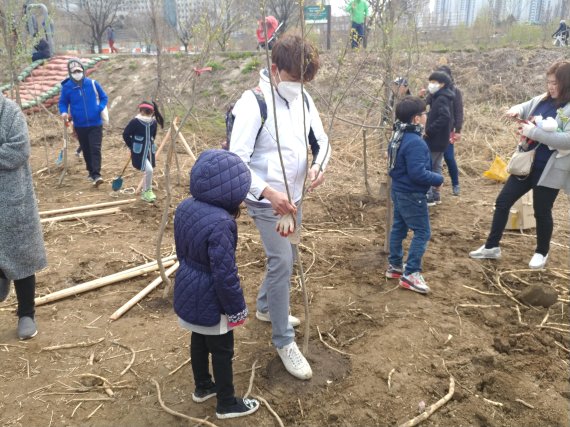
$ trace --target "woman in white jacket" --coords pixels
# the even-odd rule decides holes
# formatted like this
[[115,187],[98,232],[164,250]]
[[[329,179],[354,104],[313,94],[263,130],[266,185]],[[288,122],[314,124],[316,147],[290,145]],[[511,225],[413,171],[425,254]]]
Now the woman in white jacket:
[[[295,228],[300,229],[301,211],[299,203],[302,199],[305,180],[309,181],[308,191],[312,190],[324,181],[324,171],[330,157],[330,146],[316,107],[312,99],[306,92],[302,93],[301,81],[307,82],[313,79],[319,67],[318,53],[309,42],[296,35],[287,35],[278,40],[272,50],[272,61],[271,70],[262,70],[259,85],[267,110],[267,119],[263,122],[258,96],[251,90],[246,91],[234,106],[232,113],[235,117],[230,142],[230,151],[237,153],[251,170],[252,182],[249,194],[245,201],[248,211],[260,233],[267,258],[266,274],[258,294],[256,318],[272,323],[272,340],[288,372],[299,379],[310,379],[312,374],[311,368],[294,341],[294,327],[300,323],[299,319],[289,315],[289,290],[294,258],[290,241],[286,238]],[[308,161],[309,142],[313,156],[310,168]]]
[[[547,72],[547,92],[524,103],[511,107],[506,113],[506,117],[521,119],[527,121],[520,129],[520,134],[529,139],[528,148],[536,150],[532,170],[529,176],[525,177],[510,176],[496,200],[493,220],[490,233],[485,244],[469,254],[471,258],[484,259],[495,259],[501,257],[500,241],[507,222],[510,209],[517,200],[529,191],[533,189],[533,205],[536,222],[537,246],[528,267],[539,269],[545,266],[548,256],[553,227],[552,208],[560,189],[570,195],[570,61],[561,61],[552,65]],[[558,125],[556,132],[548,132],[536,126],[533,122],[533,118],[541,115],[544,119],[551,117],[555,119]]]

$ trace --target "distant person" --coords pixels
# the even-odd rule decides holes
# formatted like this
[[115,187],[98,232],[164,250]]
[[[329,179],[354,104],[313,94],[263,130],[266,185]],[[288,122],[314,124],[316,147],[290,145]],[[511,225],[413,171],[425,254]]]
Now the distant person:
[[266,30],[264,27],[262,17],[258,18],[258,26],[256,32],[257,39],[258,43],[258,48],[265,48],[266,40],[265,30],[267,32],[267,39],[268,41],[267,46],[270,51],[275,43],[276,37],[276,32],[279,26],[279,22],[275,17],[270,15],[265,18]]
[[[389,174],[392,179],[393,223],[390,236],[390,245],[389,266],[386,272],[388,278],[398,279],[401,287],[426,295],[430,290],[422,275],[422,259],[430,238],[430,226],[426,195],[431,186],[440,186],[443,182],[443,175],[433,172],[430,151],[422,136],[423,128],[426,123],[426,103],[418,97],[406,96],[396,105],[396,121],[388,149]],[[410,229],[414,233],[409,247],[407,260],[404,265],[403,239],[404,241]]]
[[346,7],[346,11],[350,14],[351,20],[351,48],[359,48],[363,42],[365,35],[366,22],[369,12],[368,4],[366,0],[351,0]]
[[443,65],[438,67],[437,71],[442,71],[449,75],[451,82],[450,88],[451,88],[455,96],[452,105],[452,124],[450,138],[450,143],[444,153],[444,160],[447,166],[452,185],[452,194],[455,196],[460,196],[459,171],[455,157],[455,143],[460,142],[461,140],[461,134],[464,118],[464,110],[462,92],[456,85],[450,69],[447,65]]
[[[233,382],[232,359],[234,355],[234,329],[246,321],[248,314],[235,257],[238,236],[236,219],[240,212],[240,205],[247,195],[251,184],[251,172],[237,155],[224,150],[207,150],[200,155],[190,173],[190,192],[192,197],[186,199],[177,207],[174,219],[174,234],[177,256],[180,263],[174,286],[174,308],[181,326],[191,331],[190,346],[191,363],[195,387],[192,397],[194,402],[200,403],[217,396],[216,417],[221,419],[241,417],[255,412],[260,406],[256,399],[236,398]],[[210,373],[209,362],[210,354],[214,380]]]
[[111,53],[118,53],[118,49],[114,47],[115,39],[115,32],[113,27],[112,26],[108,28],[107,32],[107,36],[110,52]]
[[144,101],[138,105],[139,114],[128,123],[123,132],[123,140],[131,152],[131,159],[133,167],[144,173],[143,185],[141,199],[151,204],[156,200],[156,196],[152,190],[153,174],[153,169],[155,166],[155,158],[156,148],[155,141],[158,125],[163,128],[164,124],[164,120],[158,109],[158,105],[153,102]]
[[29,161],[30,153],[30,144],[26,120],[17,104],[0,95],[0,167],[0,210],[1,214],[0,227],[0,303],[9,296],[10,284],[14,280],[17,299],[18,337],[23,340],[34,337],[37,333],[35,318],[35,302],[36,272],[47,266],[46,255]]
[[[560,61],[550,66],[546,73],[546,82],[547,92],[510,108],[505,114],[507,118],[527,121],[520,127],[520,134],[528,139],[524,144],[527,151],[535,150],[534,160],[530,174],[524,177],[510,175],[496,200],[490,232],[484,245],[469,253],[470,258],[481,259],[496,259],[501,257],[500,244],[510,211],[515,202],[528,192],[533,190],[533,205],[536,222],[536,246],[529,264],[530,269],[540,269],[545,267],[549,253],[551,239],[554,227],[552,209],[561,188],[570,196],[570,119],[570,61]],[[555,118],[559,128],[554,132],[548,132],[538,127],[530,119],[538,116],[545,118]]]
[[34,51],[32,55],[32,61],[34,61],[42,59],[48,59],[51,57],[51,53],[49,43],[43,38],[42,37],[34,47]]
[[392,123],[393,119],[393,114],[395,102],[400,100],[404,97],[411,94],[409,87],[408,80],[403,77],[397,77],[391,84],[390,88],[390,92],[388,100],[382,120],[382,124]]
[[97,187],[104,182],[101,175],[101,153],[103,121],[101,117],[101,113],[107,105],[108,97],[98,82],[85,77],[84,68],[79,58],[70,58],[67,65],[69,77],[63,81],[59,102],[59,111],[63,120],[68,121],[73,118],[74,129],[78,137],[88,173],[88,179],[92,182],[93,186]]
[[[455,97],[453,90],[451,88],[451,79],[448,74],[441,71],[435,71],[429,77],[428,91],[431,96],[431,104],[427,119],[424,138],[430,150],[432,159],[432,170],[434,173],[441,174],[444,154],[450,142],[451,131],[452,127],[452,104]],[[428,191],[428,206],[433,206],[441,203],[440,187],[434,186]]]
[[565,21],[566,20],[561,20],[558,28],[552,35],[553,39],[559,36],[561,37],[566,46],[568,46],[569,41],[568,40],[570,37],[570,31]]

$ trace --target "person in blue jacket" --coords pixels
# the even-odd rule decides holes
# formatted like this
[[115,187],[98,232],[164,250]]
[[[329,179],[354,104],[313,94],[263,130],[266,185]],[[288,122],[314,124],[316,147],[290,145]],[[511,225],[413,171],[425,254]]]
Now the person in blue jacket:
[[72,119],[83,155],[88,173],[88,178],[96,188],[103,182],[101,175],[101,160],[102,130],[103,124],[101,113],[107,105],[108,97],[98,82],[85,77],[85,72],[82,62],[77,58],[71,58],[67,65],[69,77],[63,81],[59,102],[59,111],[63,120],[68,121]]
[[[251,172],[237,154],[222,150],[207,150],[200,155],[190,173],[190,197],[181,202],[175,211],[174,230],[177,257],[180,265],[176,275],[174,290],[174,309],[182,326],[192,331],[190,349],[195,388],[192,398],[195,402],[201,403],[217,395],[216,417],[222,419],[239,417],[253,413],[260,407],[256,399],[236,398],[234,394],[232,363],[234,352],[233,328],[244,323],[248,313],[238,274],[235,256],[237,241],[237,225],[235,219],[239,216],[240,206],[251,186]],[[211,353],[214,383],[209,372],[209,357]]]
[[[443,175],[433,172],[430,150],[427,144],[422,138],[423,129],[426,123],[426,104],[421,98],[407,95],[396,107],[396,121],[388,149],[389,174],[392,179],[393,222],[390,238],[389,266],[385,277],[398,279],[401,287],[426,295],[430,290],[421,273],[422,269],[421,263],[430,237],[430,225],[426,194],[431,186],[439,187],[443,182]],[[409,249],[404,272],[403,263],[403,242],[411,228],[414,234]]]
[[123,139],[125,143],[131,151],[131,159],[133,167],[144,172],[143,186],[141,198],[147,202],[152,203],[156,200],[156,196],[152,190],[153,170],[155,166],[155,160],[156,146],[154,142],[157,131],[157,122],[163,128],[164,124],[164,120],[158,109],[158,105],[153,102],[144,101],[138,105],[139,114],[128,123],[123,132]]

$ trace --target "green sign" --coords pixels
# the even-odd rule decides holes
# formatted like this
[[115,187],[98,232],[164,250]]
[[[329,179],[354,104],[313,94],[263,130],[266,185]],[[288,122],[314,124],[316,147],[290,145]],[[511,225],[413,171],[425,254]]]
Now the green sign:
[[319,6],[304,6],[304,16],[305,22],[310,23],[326,23],[328,22],[327,18],[330,14],[330,10],[331,6],[329,5],[323,5]]

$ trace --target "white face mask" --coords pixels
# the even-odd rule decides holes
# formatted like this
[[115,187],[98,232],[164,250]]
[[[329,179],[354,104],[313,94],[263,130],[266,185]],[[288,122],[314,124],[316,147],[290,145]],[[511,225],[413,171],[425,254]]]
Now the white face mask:
[[73,72],[71,75],[72,79],[76,81],[79,81],[83,79],[84,73],[80,71],[76,71],[78,72]]
[[430,94],[435,94],[441,87],[441,85],[437,83],[429,83],[428,86],[428,90]]
[[289,103],[293,102],[300,96],[301,92],[301,83],[299,82],[286,81],[282,81],[278,73],[274,76],[280,80],[277,86],[277,90],[279,95]]

